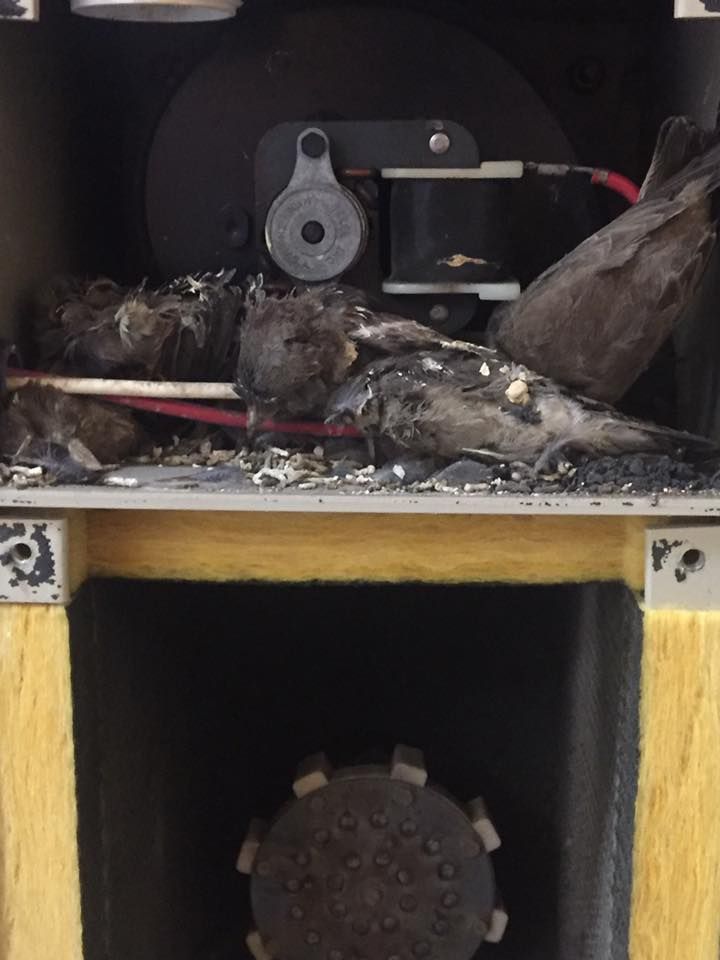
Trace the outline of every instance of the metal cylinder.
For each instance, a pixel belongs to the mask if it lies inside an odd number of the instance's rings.
[[[74,13],[96,18],[146,22],[198,22],[225,19],[234,16],[243,0],[71,0],[71,8]]]

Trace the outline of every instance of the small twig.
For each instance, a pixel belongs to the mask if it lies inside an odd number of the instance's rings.
[[[8,371],[7,386],[10,391],[17,390],[31,383],[44,386],[49,386],[69,394],[93,396],[110,396],[139,397],[157,399],[216,400],[237,400],[238,397],[231,383],[154,381],[145,380],[74,377],[10,368]]]

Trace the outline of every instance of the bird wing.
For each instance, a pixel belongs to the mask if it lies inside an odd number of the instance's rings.
[[[592,396],[610,401],[618,400],[646,368],[695,293],[715,243],[715,226],[708,197],[720,184],[720,144],[716,144],[676,172],[678,165],[708,142],[686,118],[672,118],[661,130],[653,163],[646,182],[645,199],[586,240],[536,279],[516,302],[499,308],[491,321],[495,343],[518,361]]]
[[[473,357],[434,351],[384,359],[374,364],[339,390],[331,406],[333,416],[350,415],[363,430],[386,437],[402,448],[417,453],[454,457],[480,451],[507,459],[546,465],[552,453],[572,449],[595,455],[658,451],[669,452],[681,449],[697,454],[717,450],[712,441],[624,416],[605,404],[578,396],[543,377],[504,362],[500,355],[480,373]]]
[[[441,349],[458,351],[484,357],[492,353],[485,347],[465,341],[455,340],[431,328],[406,318],[390,313],[373,311],[361,305],[354,305],[342,308],[340,320],[349,338],[358,345],[368,348],[380,355],[399,355],[414,351]]]
[[[619,399],[650,362],[695,293],[715,243],[715,229],[706,199],[688,204],[685,198],[657,197],[637,206],[591,237],[538,278],[515,303],[507,306],[496,318],[496,344],[516,360],[594,397],[610,401]]]

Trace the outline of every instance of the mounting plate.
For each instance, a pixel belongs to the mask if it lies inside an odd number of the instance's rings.
[[[66,604],[70,598],[68,551],[67,520],[61,519],[34,518],[4,515],[0,517],[0,603],[19,603]]]
[[[697,525],[693,526],[669,526],[649,529],[646,534],[646,566],[645,599],[648,608],[661,609],[711,610],[720,609],[720,525]]]
[[[680,19],[693,18],[711,18],[720,16],[720,7],[717,0],[675,0],[675,17]]]

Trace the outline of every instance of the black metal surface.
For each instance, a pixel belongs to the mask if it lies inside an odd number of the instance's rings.
[[[494,882],[490,860],[466,815],[456,803],[433,789],[392,780],[387,774],[360,773],[331,781],[327,786],[293,803],[278,816],[258,853],[251,885],[253,911],[258,928],[271,955],[290,960],[414,957],[418,960],[469,960],[484,940],[495,901]]]
[[[411,119],[420,116],[457,118],[473,136],[484,159],[537,158],[573,161],[573,150],[550,111],[517,70],[467,30],[416,11],[349,4],[287,11],[279,18],[267,4],[245,10],[223,36],[215,52],[198,65],[170,101],[156,129],[147,160],[145,188],[148,233],[160,272],[168,276],[202,268],[237,266],[241,272],[252,270],[257,262],[252,244],[238,245],[238,227],[255,210],[253,159],[263,135],[280,122],[307,122]],[[523,265],[531,272],[544,266],[553,245],[564,246],[573,228],[567,214],[560,216],[554,198],[543,195],[544,187],[529,187],[538,197],[531,205],[522,186],[523,229],[535,238],[544,218],[551,238],[541,251],[521,241]],[[580,222],[583,199],[571,219]],[[448,152],[431,162],[450,161]]]
[[[494,282],[513,279],[504,265],[507,257],[509,234],[508,227],[511,191],[517,188],[517,181],[400,180],[393,183],[390,208],[392,272],[390,279],[395,282]]]

